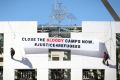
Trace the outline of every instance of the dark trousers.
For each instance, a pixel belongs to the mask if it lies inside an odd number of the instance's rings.
[[[107,65],[108,67],[109,65],[108,59],[103,59],[103,64]],[[106,64],[106,62],[107,62],[107,63]]]

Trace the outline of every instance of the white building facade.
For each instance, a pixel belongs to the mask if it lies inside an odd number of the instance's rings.
[[[50,61],[48,55],[49,51],[50,50],[46,48],[42,49],[38,49],[32,48],[26,49],[26,50],[19,46],[22,44],[16,39],[15,39],[18,34],[37,34],[37,23],[36,21],[2,21],[4,22],[0,22],[0,33],[3,33],[4,35],[4,52],[3,59],[4,57],[3,64],[3,80],[15,80],[15,70],[20,69],[35,69],[37,73],[37,80],[49,80],[49,70],[52,69],[69,69],[71,70],[70,74],[71,80],[83,80],[83,70],[86,69],[103,69],[104,71],[104,80],[116,80],[116,67],[115,69],[116,63],[116,33],[120,33],[120,22],[108,21],[83,21],[81,27],[82,25],[82,32],[77,33],[73,32],[71,32],[71,38],[80,38],[78,37],[93,39],[94,41],[94,39],[98,40],[99,44],[99,51],[93,51],[95,50],[90,51],[89,49],[89,51],[71,50],[71,59],[67,61],[59,60],[61,61]],[[105,51],[109,53],[110,58],[109,62],[110,66],[103,65],[102,61],[103,59],[103,54]],[[15,57],[14,55],[15,60],[13,59],[11,59],[10,50],[10,49],[12,46],[15,50]],[[41,37],[49,37],[48,34],[49,33],[38,33],[40,36]],[[22,60],[23,57],[27,58],[27,60]],[[54,53],[51,54],[55,55]],[[64,56],[63,53],[62,56]]]

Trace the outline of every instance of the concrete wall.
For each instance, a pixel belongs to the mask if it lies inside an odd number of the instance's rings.
[[[108,52],[110,56],[110,62],[112,65],[116,65],[116,33],[120,33],[120,22],[108,21],[83,21],[82,24],[83,29],[83,33],[90,34],[89,37],[97,38],[101,40],[103,42],[104,42]],[[105,80],[116,80],[116,70],[109,70],[109,68],[107,68],[106,70],[105,77],[106,75]],[[113,76],[108,76],[111,74]],[[102,36],[99,35],[103,34],[102,35]]]
[[[116,55],[113,55],[117,53],[115,52],[116,48],[116,33],[120,33],[120,22],[108,21],[83,21],[82,25],[83,29],[83,33],[87,34],[88,36],[89,34],[89,37],[97,38],[98,39],[102,41],[100,42],[104,42],[107,48],[108,52],[111,57],[111,58],[115,64],[116,60]]]
[[[97,38],[101,43],[105,43],[106,48],[111,58],[109,61],[111,65],[112,66],[108,67],[102,64],[102,58],[95,57],[91,56],[79,55],[71,55],[71,61],[48,61],[48,48],[44,53],[44,49],[40,50],[38,50],[38,52],[34,51],[31,49],[27,52],[34,52],[30,54],[25,54],[24,50],[19,46],[21,44],[19,43],[14,43],[14,37],[15,39],[14,32],[17,33],[21,34],[26,33],[36,33],[37,31],[37,23],[35,22],[26,22],[22,21],[24,22],[0,22],[0,32],[4,32],[5,34],[5,42],[4,47],[5,45],[4,56],[4,80],[14,80],[14,70],[17,69],[29,69],[34,68],[32,69],[37,69],[37,79],[40,80],[48,80],[48,69],[53,68],[66,68],[71,69],[71,80],[82,80],[82,69],[105,69],[105,80],[116,80],[116,70],[114,67],[114,66],[116,63],[116,55],[115,48],[116,50],[115,39],[115,34],[116,32],[120,32],[120,22],[106,22],[86,21],[82,22],[82,34],[80,34],[78,35],[75,33],[70,34],[72,35],[71,38],[78,37],[79,37],[79,35],[83,36],[85,38],[90,38],[95,39]],[[10,49],[12,44],[14,44],[13,48],[14,47],[16,48],[16,52],[15,57],[16,60],[12,60],[10,56]],[[24,57],[28,60],[22,62],[22,57]],[[98,53],[93,53],[100,56],[101,56],[98,51]],[[41,52],[41,50],[43,54],[39,54],[39,51]],[[46,36],[48,35],[47,33],[42,36]],[[12,31],[10,27],[10,26],[12,25]],[[86,53],[90,54],[89,52]],[[9,33],[9,34],[6,33],[10,32]],[[76,36],[74,36],[75,34],[76,34]],[[111,75],[113,76],[108,76]],[[39,34],[41,34],[40,32]]]
[[[4,56],[3,69],[3,80],[14,80],[14,69],[21,68],[27,68],[26,66],[21,64],[22,63],[14,62],[12,59],[11,61],[10,54],[10,48],[14,46],[15,48],[14,43],[15,45],[14,41],[16,37],[16,33],[22,34],[25,33],[36,33],[37,31],[37,22],[35,21],[0,21],[0,33],[4,33],[4,54],[3,58]],[[20,54],[18,55],[19,58],[19,55],[21,55],[19,51],[20,51],[19,48],[19,44],[18,46],[15,46],[19,49],[18,50],[16,54]]]
[[[37,22],[35,21],[0,21],[0,32],[3,33],[3,32],[6,33],[10,32],[11,33],[19,33],[28,32],[26,33],[31,32],[32,32],[36,33],[37,31]]]

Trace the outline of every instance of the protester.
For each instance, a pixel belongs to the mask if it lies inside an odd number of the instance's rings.
[[[108,63],[109,56],[105,51],[104,53],[103,60],[103,64],[107,65],[108,67],[109,65],[109,61]]]
[[[12,60],[15,54],[15,51],[12,47],[11,50],[11,56]]]

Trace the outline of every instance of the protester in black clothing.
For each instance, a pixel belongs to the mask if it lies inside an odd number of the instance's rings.
[[[12,60],[14,55],[15,55],[15,51],[12,47],[11,50],[11,56]]]
[[[108,63],[109,56],[105,51],[104,53],[103,60],[103,64],[107,65],[108,67],[109,65],[109,61]]]

